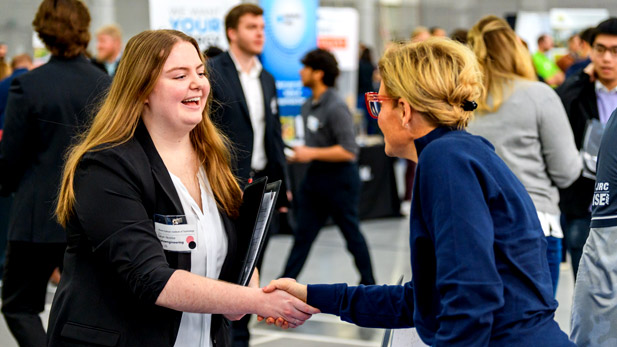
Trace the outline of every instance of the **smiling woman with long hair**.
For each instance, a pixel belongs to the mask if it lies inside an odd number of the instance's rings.
[[[97,344],[115,346],[229,346],[228,319],[236,319],[249,312],[283,317],[294,326],[302,324],[315,310],[284,292],[271,296],[259,290],[256,275],[251,286],[243,287],[229,283],[238,280],[244,250],[238,247],[238,238],[247,237],[235,230],[234,223],[241,201],[241,192],[231,171],[226,140],[209,120],[210,85],[197,42],[177,30],[144,31],[129,40],[108,95],[91,125],[70,152],[66,164],[56,211],[58,219],[66,228],[68,239],[64,272],[52,305],[48,335],[50,346]]]

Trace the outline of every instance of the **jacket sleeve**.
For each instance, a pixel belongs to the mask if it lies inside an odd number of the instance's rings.
[[[554,91],[549,86],[543,86],[546,90],[546,97],[541,102],[536,105],[538,112],[538,125],[540,140],[542,148],[542,154],[545,160],[547,173],[558,188],[565,188],[572,184],[581,174],[582,166],[582,162],[575,144],[573,134],[564,108],[560,100]]]
[[[18,77],[11,84],[6,108],[2,141],[0,143],[1,150],[0,157],[0,194],[5,195],[15,191],[26,169],[34,159],[34,148],[36,141],[34,137],[36,129],[30,109],[30,104]]]
[[[74,211],[80,225],[92,248],[94,256],[111,267],[137,298],[149,304],[154,304],[169,278],[175,270],[169,267],[162,246],[155,233],[152,217],[148,215],[142,199],[145,194],[136,170],[131,169],[130,164],[118,155],[114,156],[99,152],[87,159],[83,159],[75,175],[74,187],[76,200]]]
[[[308,285],[307,298],[308,304],[319,309],[324,313],[337,315],[343,320],[360,326],[374,328],[406,328],[413,327],[413,286],[411,281],[403,285],[379,285],[349,287],[345,284],[313,285]]]
[[[282,128],[280,120],[280,110],[278,102],[276,85],[273,76],[269,75],[269,83],[270,87],[273,92],[273,98],[264,105],[266,109],[266,114],[271,113],[271,117],[273,136],[275,147],[274,151],[277,158],[272,161],[276,163],[275,171],[279,171],[274,179],[280,179],[282,183],[276,204],[276,208],[279,208],[283,206],[288,207],[290,206],[290,202],[288,201],[286,192],[289,188],[286,183],[289,182],[289,172],[288,167],[284,153],[285,144],[282,138]],[[275,105],[270,102],[274,99]]]
[[[436,149],[425,149],[418,170],[416,182],[423,182],[418,188],[419,200],[423,212],[423,220],[433,240],[435,251],[435,284],[440,303],[440,311],[436,317],[438,326],[433,346],[485,346],[489,344],[494,317],[494,312],[504,305],[503,291],[504,287],[496,266],[494,247],[495,240],[493,223],[487,200],[491,190],[480,176],[482,171],[459,148],[443,147]]]

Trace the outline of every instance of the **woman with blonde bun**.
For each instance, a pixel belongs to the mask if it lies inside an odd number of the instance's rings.
[[[423,42],[391,47],[380,60],[379,67],[383,79],[379,93],[367,94],[367,104],[372,115],[377,117],[385,138],[385,154],[418,161],[410,217],[410,236],[412,280],[404,285],[393,286],[301,285],[289,279],[280,279],[272,282],[264,290],[284,289],[325,313],[339,315],[342,319],[365,327],[398,328],[414,327],[425,344],[436,346],[573,346],[554,320],[557,303],[552,296],[552,288],[546,256],[546,242],[532,201],[520,182],[497,155],[489,142],[464,130],[473,115],[476,104],[483,92],[482,75],[474,55],[467,47],[448,39],[432,38]]]

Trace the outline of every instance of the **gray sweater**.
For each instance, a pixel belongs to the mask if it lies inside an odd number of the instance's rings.
[[[470,133],[485,137],[495,146],[496,152],[504,161],[526,188],[538,211],[554,214],[560,214],[558,188],[566,188],[580,176],[582,164],[565,110],[559,98],[552,88],[543,83],[521,80],[516,80],[506,92],[507,98],[495,113],[477,113],[467,129]]]

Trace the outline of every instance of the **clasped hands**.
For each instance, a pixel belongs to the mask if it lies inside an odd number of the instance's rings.
[[[268,285],[262,288],[264,293],[272,293],[276,291],[283,291],[288,293],[305,303],[307,300],[307,286],[296,282],[294,279],[288,278],[283,278],[271,281]],[[287,320],[282,317],[265,317],[258,315],[257,320],[262,322],[265,318],[266,324],[270,325],[274,324],[282,329],[295,328],[301,325],[312,316],[312,314],[320,313],[320,311],[312,306],[306,305],[308,312],[303,312],[307,315],[305,319],[301,319]]]

